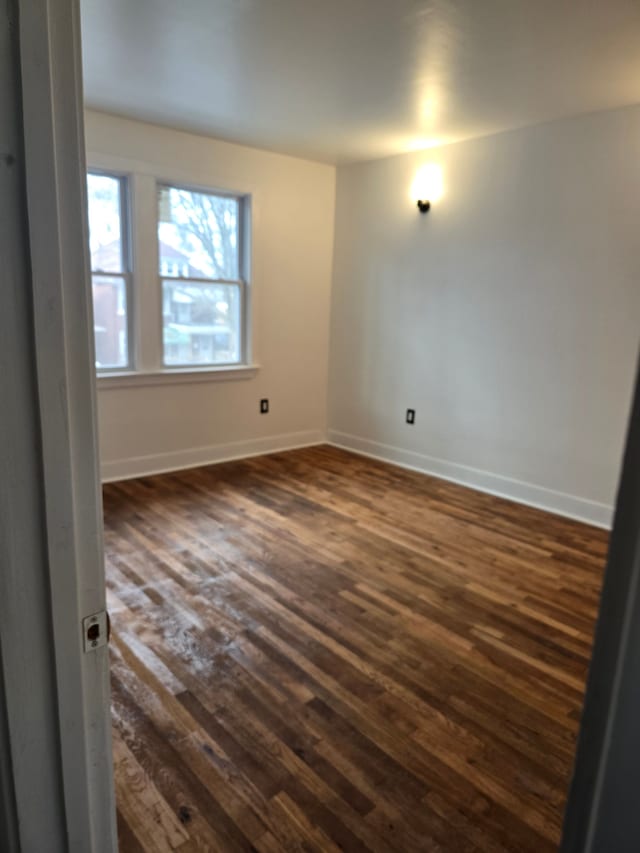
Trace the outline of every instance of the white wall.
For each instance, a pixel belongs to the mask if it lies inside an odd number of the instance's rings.
[[[99,388],[99,425],[102,468],[105,478],[116,478],[212,461],[223,458],[320,441],[325,437],[335,168],[89,111],[86,116],[87,156],[89,165],[137,174],[133,190],[146,194],[156,178],[250,194],[253,225],[252,264],[253,361],[261,366],[255,378],[128,388]],[[139,279],[135,284],[149,292],[159,288],[152,250],[140,260]],[[153,247],[153,200],[150,212],[138,226]],[[269,397],[271,413],[259,415],[259,398]],[[152,333],[156,325],[154,318],[146,316],[142,321]]]
[[[343,167],[338,169],[331,349],[329,435],[334,442],[606,525],[615,494],[640,330],[640,109],[635,108],[562,121],[411,155]],[[425,162],[442,166],[445,194],[426,216],[418,213],[408,191],[416,169]],[[406,407],[417,409],[416,426],[403,423]]]
[[[332,305],[329,434],[332,442],[606,525],[614,499],[640,328],[640,251],[635,247],[640,227],[640,108],[633,108],[562,121],[415,154],[338,168],[336,201],[334,168],[93,112],[86,115],[89,164],[137,174],[133,188],[148,191],[156,177],[252,194],[253,360],[261,366],[256,378],[99,390],[101,457],[104,477],[117,478],[320,441],[326,436],[330,300]],[[445,195],[423,217],[408,192],[416,171],[425,162],[442,166]],[[141,266],[139,287],[158,289],[153,260]],[[264,395],[271,400],[271,414],[260,416],[257,403]],[[407,406],[418,410],[414,428],[403,423]],[[154,226],[151,216],[139,228],[152,241]],[[147,329],[155,328],[155,317],[144,317]]]

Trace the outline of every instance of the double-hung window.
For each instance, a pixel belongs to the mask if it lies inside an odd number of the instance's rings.
[[[227,378],[251,375],[256,366],[249,365],[247,258],[248,197],[158,182],[149,174],[137,173],[129,178],[92,169],[87,177],[96,366],[105,383],[137,384],[143,382],[175,381],[198,374]],[[134,208],[130,216],[128,182],[135,182]],[[130,221],[138,230],[130,234]],[[131,243],[136,246],[135,259],[131,252]],[[157,244],[153,237],[153,228],[157,233]]]
[[[162,304],[162,360],[164,368],[198,367],[241,364],[246,356],[244,338],[246,299],[246,286],[243,265],[243,200],[237,197],[161,184],[158,189],[158,265]]]
[[[123,370],[131,367],[129,324],[130,320],[130,273],[130,264],[127,222],[127,192],[126,179],[115,175],[90,172],[87,177],[94,326],[96,369],[101,370]]]

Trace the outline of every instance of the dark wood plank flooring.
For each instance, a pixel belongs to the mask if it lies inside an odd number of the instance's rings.
[[[534,851],[556,851],[571,768],[607,543],[604,531],[324,446],[105,486],[104,493],[108,592],[112,623],[112,685],[115,769],[121,851],[417,851]]]

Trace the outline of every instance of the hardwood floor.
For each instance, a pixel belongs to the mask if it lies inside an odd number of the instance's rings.
[[[112,670],[115,769],[121,851],[407,851],[551,851],[557,849],[608,538],[603,531],[328,447],[319,447],[105,486],[104,490],[108,591],[113,627]]]

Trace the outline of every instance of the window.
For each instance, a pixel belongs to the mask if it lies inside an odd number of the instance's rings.
[[[257,366],[250,364],[248,257],[248,199],[244,196],[159,182],[150,172],[137,172],[126,177],[96,169],[88,171],[87,182],[96,365],[102,387],[153,385],[169,382],[246,378],[256,375]]]
[[[244,358],[243,323],[246,289],[243,272],[242,221],[242,200],[234,197],[164,185],[158,189],[158,266],[162,291],[162,320],[163,366],[174,367],[239,364]]]
[[[89,173],[87,177],[93,305],[96,366],[98,370],[126,368],[130,366],[129,341],[129,267],[126,220],[126,179],[112,175],[95,173]]]

